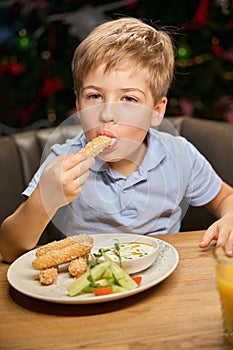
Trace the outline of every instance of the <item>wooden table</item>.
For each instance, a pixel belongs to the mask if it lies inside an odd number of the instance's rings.
[[[233,345],[225,343],[222,332],[221,310],[219,297],[216,287],[214,267],[214,262],[211,249],[201,250],[198,246],[203,231],[161,235],[157,238],[167,241],[177,249],[180,259],[177,269],[166,280],[146,291],[125,299],[100,304],[74,305],[56,304],[42,301],[25,296],[9,287],[6,276],[8,265],[0,261],[0,350],[6,350],[40,350],[65,349],[111,350],[192,349],[219,349],[232,349]]]

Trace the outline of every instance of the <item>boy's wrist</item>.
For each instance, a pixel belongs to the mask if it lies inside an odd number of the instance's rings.
[[[59,208],[59,207],[56,202],[52,197],[51,200],[48,199],[49,195],[47,196],[43,195],[41,191],[39,184],[34,191],[31,196],[31,200],[33,200],[35,204],[38,208],[38,215],[42,215],[44,214],[50,221]]]

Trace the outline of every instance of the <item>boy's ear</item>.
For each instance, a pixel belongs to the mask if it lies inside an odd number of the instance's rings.
[[[154,108],[151,119],[151,126],[153,126],[155,127],[161,124],[162,121],[166,110],[167,103],[167,99],[166,97],[162,97],[159,101]]]

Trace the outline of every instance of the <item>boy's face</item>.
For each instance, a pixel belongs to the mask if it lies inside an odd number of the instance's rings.
[[[111,147],[104,151],[100,156],[106,161],[117,161],[120,159],[129,157],[142,146],[149,128],[153,121],[159,118],[157,116],[158,112],[162,118],[166,107],[166,98],[161,102],[164,107],[164,110],[159,110],[159,104],[155,106],[149,86],[146,80],[144,71],[135,72],[130,66],[117,70],[112,70],[106,73],[104,71],[104,64],[97,68],[92,70],[86,77],[83,82],[83,88],[76,106],[80,114],[81,123],[88,141],[100,135],[108,135],[116,140]]]

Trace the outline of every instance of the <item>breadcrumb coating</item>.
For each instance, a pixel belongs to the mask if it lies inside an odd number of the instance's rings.
[[[71,237],[68,237],[58,241],[54,241],[42,246],[37,249],[36,254],[37,257],[42,255],[47,254],[54,250],[62,249],[71,245],[75,243],[78,243],[83,244],[88,246],[88,245],[92,246],[94,241],[92,237],[91,237],[86,234],[78,234],[80,235],[75,235]]]
[[[83,258],[84,257],[80,257],[71,261],[68,267],[68,270],[71,276],[75,277],[79,277],[84,274],[87,270],[88,265],[87,263],[87,259]]]
[[[86,246],[79,243],[75,243],[71,245],[61,249],[53,250],[48,254],[46,254],[39,256],[32,262],[32,266],[36,269],[38,270],[42,270],[50,267],[54,267],[60,264],[62,264],[68,262],[77,258],[81,256],[89,254],[91,249],[91,246]]]
[[[36,257],[32,263],[32,265],[35,269],[40,270],[39,277],[40,283],[44,285],[49,285],[55,282],[59,271],[58,268],[60,264],[69,263],[68,270],[70,274],[74,277],[78,277],[82,275],[87,270],[88,264],[88,255],[90,252],[94,242],[94,238],[90,236],[84,233],[85,234],[74,235],[74,236],[65,238],[59,241],[54,241],[40,247],[36,251]]]
[[[87,145],[78,152],[85,152],[89,155],[93,157],[97,156],[100,153],[107,147],[112,144],[112,138],[107,136],[98,136],[98,137],[87,143]]]
[[[44,270],[41,270],[39,275],[40,283],[44,285],[48,285],[52,284],[56,281],[58,273],[58,269],[56,267],[52,267]]]

